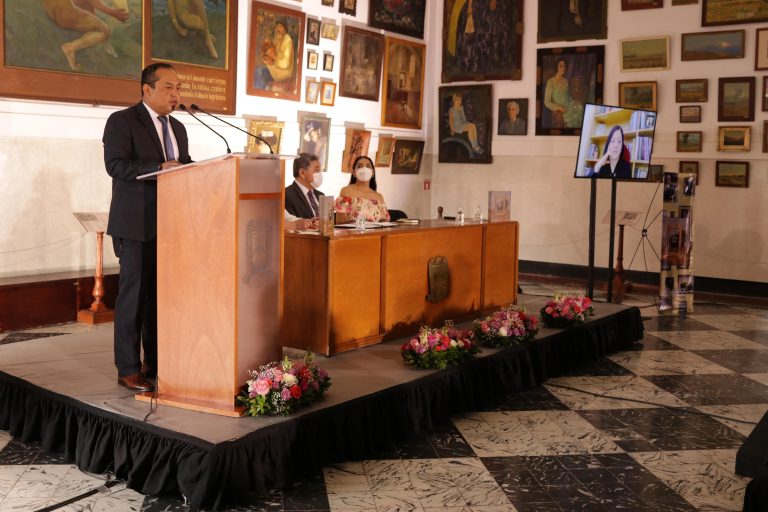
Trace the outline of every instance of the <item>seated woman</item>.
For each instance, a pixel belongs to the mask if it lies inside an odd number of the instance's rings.
[[[354,221],[357,217],[362,215],[368,221],[374,222],[379,221],[389,221],[388,211],[382,195],[376,191],[375,169],[372,160],[366,156],[360,156],[354,161],[349,185],[343,187],[335,203],[337,223],[344,223]]]

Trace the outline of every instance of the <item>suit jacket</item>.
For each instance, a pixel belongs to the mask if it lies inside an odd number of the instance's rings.
[[[141,241],[153,240],[156,236],[157,197],[155,180],[136,180],[141,175],[156,172],[165,159],[163,147],[147,108],[141,103],[114,113],[108,119],[103,133],[104,159],[107,172],[113,179],[112,194],[107,232],[110,236]],[[188,141],[185,127],[171,116],[170,121],[178,146],[178,161],[185,163],[191,162],[188,150]]]
[[[285,209],[291,214],[299,218],[310,219],[316,216],[310,205],[309,200],[296,182],[285,188]],[[319,197],[324,195],[323,193],[317,190],[313,190],[317,199],[319,205]]]

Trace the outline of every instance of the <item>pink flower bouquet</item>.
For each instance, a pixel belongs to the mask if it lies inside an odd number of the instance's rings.
[[[473,328],[475,338],[486,345],[494,347],[505,347],[519,344],[533,337],[538,331],[538,319],[534,316],[527,313],[524,308],[519,308],[515,305],[496,312],[482,320],[475,320]]]
[[[471,339],[471,331],[456,329],[452,321],[446,321],[442,328],[430,328],[426,326],[422,326],[417,336],[401,346],[401,354],[405,363],[413,367],[443,369],[450,365],[457,364],[474,356],[479,350]]]
[[[282,362],[277,361],[261,366],[258,370],[249,372],[251,379],[247,381],[247,388],[237,398],[237,403],[245,406],[245,414],[253,416],[268,415],[287,415],[293,412],[298,408],[321,400],[325,391],[330,387],[330,378],[326,372],[318,367],[311,352],[307,352],[303,360],[289,360],[287,356]]]
[[[542,321],[549,327],[566,327],[582,323],[590,316],[594,315],[594,310],[591,299],[582,295],[569,296],[560,294],[556,294],[553,298],[548,301],[540,311]]]

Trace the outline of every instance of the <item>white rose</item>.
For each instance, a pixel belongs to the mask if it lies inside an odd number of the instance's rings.
[[[286,386],[290,387],[294,385],[298,382],[297,378],[293,375],[286,372],[283,376],[283,382]]]
[[[505,327],[500,327],[498,331],[498,334],[503,337],[507,336],[508,332],[507,328]]]
[[[452,347],[456,347],[458,345],[456,341],[457,340],[452,340],[451,339],[450,344]]]

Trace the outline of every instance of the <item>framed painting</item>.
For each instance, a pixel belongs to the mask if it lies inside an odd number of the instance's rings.
[[[721,126],[718,130],[718,151],[749,151],[750,147],[751,127],[747,126]]]
[[[537,43],[561,41],[572,41],[586,39],[607,39],[607,0],[584,0],[572,2],[553,2],[549,0],[538,0],[538,22]]]
[[[307,50],[307,68],[313,70],[318,70],[318,63],[319,59],[317,51],[309,49],[311,50]]]
[[[536,126],[536,135],[578,135],[580,131],[585,103],[602,103],[603,92],[604,46],[590,46],[537,49]]]
[[[339,95],[342,96],[373,101],[379,101],[381,72],[384,49],[384,39],[383,35],[347,25],[344,28],[341,56],[341,71]]]
[[[313,18],[307,18],[306,43],[312,45],[319,45],[320,41],[320,32],[321,24],[320,20]]]
[[[663,7],[663,0],[621,0],[621,7],[623,11],[632,10],[646,9],[659,8]]]
[[[335,0],[321,0],[321,4],[324,6],[328,6],[333,7]]]
[[[755,115],[755,76],[750,77],[728,78],[719,78],[718,99],[718,122],[727,122],[754,121]]]
[[[102,23],[111,28],[108,32],[96,32],[97,36],[104,39],[78,50],[62,51],[62,45],[81,38],[83,33],[69,28],[62,22],[52,21],[43,7],[43,2],[24,0],[4,0],[0,5],[0,31],[2,35],[0,46],[0,66],[3,78],[0,82],[0,96],[94,104],[129,105],[135,104],[138,98],[143,54],[142,24],[145,10],[143,0],[127,0],[126,9],[108,9]]]
[[[336,83],[329,81],[322,81],[320,85],[320,96],[319,101],[321,105],[328,106],[332,106],[335,104],[336,88]]]
[[[684,5],[697,4],[699,0],[672,0],[671,3],[672,6],[680,5]]]
[[[339,26],[332,20],[328,21],[323,21],[321,24],[321,38],[323,38],[335,41],[338,37],[339,30]]]
[[[687,105],[685,106],[680,106],[680,115],[679,117],[680,123],[696,123],[701,122],[701,106],[697,105]]]
[[[471,2],[464,0],[446,0],[444,6],[442,60],[442,82],[501,80],[522,80],[523,0],[496,0],[494,10],[487,3]]]
[[[716,178],[715,185],[723,187],[735,187],[748,188],[749,184],[749,162],[737,161],[716,161]]]
[[[768,153],[768,121],[764,121],[763,124],[763,129],[762,136],[763,134],[762,145],[762,152],[764,153]]]
[[[335,57],[333,53],[325,52],[323,59],[323,70],[327,72],[332,72],[333,70]]]
[[[676,102],[680,103],[684,102],[688,103],[693,102],[706,102],[708,99],[708,79],[704,78],[705,79],[692,79],[676,80]]]
[[[702,0],[702,18],[701,22],[702,26],[713,26],[730,24],[753,23],[765,22],[768,21],[768,4],[763,0]]]
[[[493,127],[493,107],[492,86],[489,84],[479,85],[445,86],[439,88],[438,101],[439,162],[458,163],[475,163],[486,164],[492,162],[491,144]]]
[[[367,130],[354,128],[347,128],[345,143],[342,161],[342,172],[347,173],[351,173],[353,168],[354,161],[360,156],[368,156],[370,142],[371,136],[371,132]]]
[[[145,0],[144,11],[151,14],[147,20],[147,32],[150,36],[144,45],[144,65],[159,62],[171,62],[179,74],[184,77],[184,101],[198,104],[205,110],[231,115],[235,113],[236,86],[237,0],[228,0],[221,2],[200,2],[199,6],[192,2],[169,2],[165,0]],[[191,17],[196,16],[199,22]]]
[[[385,52],[383,93],[381,123],[386,126],[416,129],[421,129],[422,118],[424,72],[426,48],[424,44],[393,37],[385,37]]]
[[[284,124],[280,121],[257,119],[250,119],[248,125],[248,132],[265,140],[276,154],[280,154],[280,146]],[[263,142],[258,140],[253,137],[249,137],[246,149],[246,153],[270,154],[270,148]]]
[[[338,11],[342,14],[347,14],[352,16],[356,16],[357,4],[357,0],[339,0],[339,7]]]
[[[721,31],[690,33],[685,33],[681,34],[681,60],[685,61],[702,60],[733,59],[743,58],[745,54],[745,30],[732,30],[730,31]]]
[[[762,106],[761,110],[764,112],[768,111],[768,76],[764,76],[763,79],[761,102]]]
[[[669,69],[670,65],[669,55],[670,39],[667,35],[662,37],[628,39],[620,41],[620,69],[622,72],[631,71],[649,71]]]
[[[320,114],[300,112],[298,117],[299,125],[299,153],[306,152],[317,156],[321,167],[324,172],[328,170],[328,162],[329,140],[331,124],[331,119]]]
[[[254,0],[251,9],[251,27],[248,51],[247,83],[246,94],[296,101],[300,101],[305,16],[303,12]]]
[[[676,151],[681,152],[702,152],[702,145],[703,131],[678,131],[677,134],[676,147]]]
[[[320,92],[320,82],[313,78],[306,77],[305,96],[305,102],[308,103],[313,104],[317,103],[319,98]]]
[[[661,183],[663,179],[664,171],[664,166],[659,164],[650,164],[649,166],[648,181],[657,183]]]
[[[691,174],[695,175],[696,179],[695,180],[695,184],[698,184],[699,161],[679,161],[679,174]]]
[[[417,174],[419,173],[425,142],[424,140],[397,139],[394,144],[392,163],[391,174]]]
[[[375,166],[390,167],[392,162],[392,157],[395,139],[395,137],[390,135],[379,135],[379,143],[375,160]]]
[[[528,99],[524,98],[503,98],[498,100],[498,112],[497,116],[498,120],[498,135],[527,135],[528,123]]]
[[[646,82],[619,82],[619,105],[623,107],[646,110],[656,110],[657,106],[657,81],[650,81]]]
[[[755,64],[755,71],[768,70],[768,28],[760,28],[756,30]]]
[[[423,39],[425,18],[426,0],[393,1],[389,0],[369,0],[369,11],[368,26]]]

